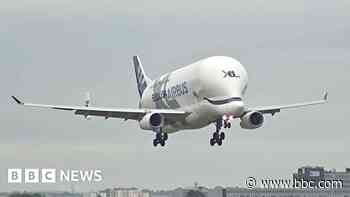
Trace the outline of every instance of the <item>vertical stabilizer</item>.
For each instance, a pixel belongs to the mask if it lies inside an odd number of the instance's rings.
[[[142,97],[142,95],[147,86],[151,81],[146,75],[143,68],[139,57],[137,56],[133,56],[133,61],[135,72],[137,84],[137,86],[140,97]]]

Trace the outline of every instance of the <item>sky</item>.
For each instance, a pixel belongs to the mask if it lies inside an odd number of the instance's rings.
[[[156,0],[152,1],[34,0],[0,0],[0,86],[1,90],[0,105],[2,112],[0,119],[0,191],[25,190],[29,191],[48,190],[70,190],[72,184],[7,184],[7,168],[101,169],[103,173],[103,181],[99,183],[81,183],[72,185],[76,191],[88,191],[106,188],[135,186],[140,188],[163,189],[192,186],[196,182],[207,187],[222,186],[244,186],[247,177],[268,178],[291,178],[291,174],[299,167],[308,165],[340,170],[350,167],[350,135],[347,119],[350,115],[349,103],[350,65],[350,2],[346,0],[331,1],[315,0],[280,1],[276,0],[228,1],[170,1]],[[92,105],[108,107],[138,107],[138,96],[131,59],[133,55],[139,55],[148,75],[153,78],[209,56],[222,55],[237,58],[246,68],[249,75],[249,85],[244,102],[250,107],[283,104],[320,99],[326,89],[329,93],[329,102],[325,105],[283,111],[272,117],[267,114],[264,127],[254,130],[242,130],[239,125],[239,120],[235,120],[231,129],[226,132],[227,138],[221,147],[211,147],[208,143],[214,129],[213,125],[201,129],[184,131],[170,135],[165,148],[154,148],[152,142],[154,135],[150,132],[141,130],[137,122],[114,119],[93,118],[89,121],[65,111],[23,108],[13,103],[9,96],[15,95],[27,102],[48,104],[83,105],[85,92],[90,90],[92,97]]]

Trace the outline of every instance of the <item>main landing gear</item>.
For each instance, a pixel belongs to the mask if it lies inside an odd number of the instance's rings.
[[[225,138],[225,133],[220,131],[222,127],[227,128],[231,128],[231,124],[228,119],[224,119],[224,121],[221,117],[220,119],[216,120],[215,127],[216,125],[216,130],[213,134],[213,136],[210,140],[210,145],[213,146],[216,144],[218,144],[220,147],[222,144],[222,142]]]
[[[156,137],[153,141],[153,145],[156,147],[159,143],[161,146],[165,146],[165,142],[166,142],[168,138],[168,134],[167,133],[159,132],[157,134],[156,132]]]

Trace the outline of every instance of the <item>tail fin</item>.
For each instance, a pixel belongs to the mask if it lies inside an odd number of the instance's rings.
[[[147,86],[151,81],[146,75],[143,68],[140,60],[138,56],[133,56],[133,61],[135,72],[137,84],[137,86],[140,97],[142,97],[142,95]]]

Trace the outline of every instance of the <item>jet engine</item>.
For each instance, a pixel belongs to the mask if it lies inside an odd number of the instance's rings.
[[[153,130],[158,129],[164,125],[164,119],[162,115],[158,113],[148,113],[141,119],[139,123],[141,128],[147,130]]]
[[[257,111],[253,111],[246,113],[241,119],[240,126],[245,129],[255,129],[261,127],[264,121],[264,117],[263,114]]]

